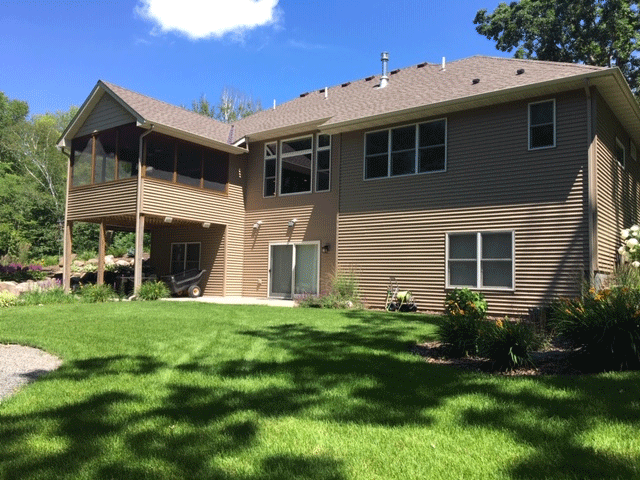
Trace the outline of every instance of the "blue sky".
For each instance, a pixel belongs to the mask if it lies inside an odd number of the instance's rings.
[[[260,100],[265,108],[291,99],[305,92],[380,73],[380,52],[390,52],[390,69],[400,68],[426,61],[440,64],[443,55],[448,61],[479,54],[501,56],[512,56],[495,50],[495,43],[476,33],[473,20],[478,9],[494,10],[500,0],[423,1],[419,0],[318,1],[308,0],[96,0],[0,0],[0,89],[10,98],[28,101],[31,115],[65,110],[84,101],[99,78],[176,105],[188,105],[202,94],[216,104],[224,87],[230,87]]]

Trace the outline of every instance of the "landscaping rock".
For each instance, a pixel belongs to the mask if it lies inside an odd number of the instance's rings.
[[[5,291],[17,296],[19,293],[17,287],[17,283],[13,281],[3,281],[5,282],[0,282],[0,292]]]

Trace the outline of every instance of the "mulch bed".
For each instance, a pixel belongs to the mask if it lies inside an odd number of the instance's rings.
[[[461,358],[451,358],[447,356],[447,352],[440,342],[435,341],[417,345],[412,349],[412,353],[422,356],[428,363],[449,365],[463,370],[488,373],[497,375],[520,376],[563,375],[575,375],[585,373],[572,364],[571,359],[573,351],[563,345],[556,342],[549,345],[540,351],[531,354],[535,366],[518,368],[508,371],[496,371],[493,367],[492,362],[485,358],[472,356]]]

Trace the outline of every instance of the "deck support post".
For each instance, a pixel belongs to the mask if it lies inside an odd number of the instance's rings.
[[[135,248],[134,265],[134,296],[142,283],[142,270],[143,252],[144,232],[145,218],[144,214],[138,214],[136,221]]]
[[[71,273],[72,251],[73,225],[73,221],[66,221],[64,227],[63,257],[63,288],[66,293],[69,293],[71,288]]]
[[[97,272],[97,285],[104,285],[105,258],[106,244],[106,225],[104,219],[101,219],[99,233],[98,261]]]

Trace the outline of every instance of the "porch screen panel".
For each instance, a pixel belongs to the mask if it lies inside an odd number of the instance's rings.
[[[123,179],[137,176],[138,172],[139,141],[142,130],[133,125],[129,125],[121,128],[118,133],[118,178]]]
[[[149,135],[147,142],[146,176],[171,181],[173,180],[175,153],[175,142],[165,138],[158,136]]]
[[[87,185],[91,183],[92,157],[93,140],[91,136],[73,139],[73,156],[72,179],[72,185],[75,186]]]
[[[221,191],[225,191],[228,182],[229,160],[229,155],[225,153],[207,149],[204,152],[203,175],[203,186],[208,189]]]
[[[317,294],[318,262],[318,249],[316,245],[296,245],[295,283],[295,294]]]
[[[115,180],[116,168],[116,130],[109,130],[99,134],[96,138],[96,149],[95,168],[94,183],[101,183]]]
[[[194,145],[188,144],[178,144],[178,150],[177,173],[177,182],[187,185],[200,187],[200,182],[202,171],[202,149]]]

